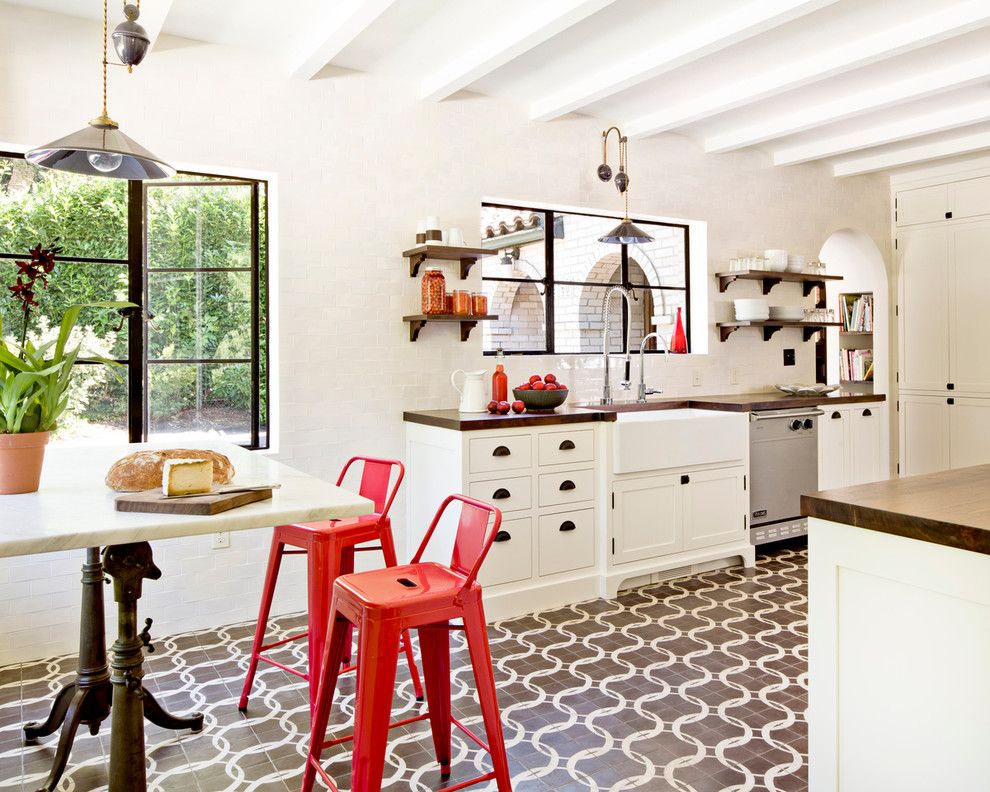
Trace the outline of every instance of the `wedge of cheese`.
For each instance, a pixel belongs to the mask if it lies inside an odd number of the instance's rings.
[[[171,459],[164,463],[162,475],[162,488],[164,496],[170,496],[208,493],[212,490],[213,478],[213,461],[206,459]]]

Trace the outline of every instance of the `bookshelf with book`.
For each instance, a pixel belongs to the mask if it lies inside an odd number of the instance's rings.
[[[861,393],[873,393],[874,389],[873,333],[874,329],[874,301],[872,292],[848,292],[839,294],[839,317],[842,325],[839,331],[839,361],[840,383],[845,390]]]

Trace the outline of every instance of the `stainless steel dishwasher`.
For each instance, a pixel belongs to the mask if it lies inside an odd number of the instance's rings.
[[[824,412],[818,409],[800,408],[750,412],[750,539],[752,544],[757,545],[807,533],[807,520],[800,515],[800,496],[818,490],[818,447],[817,443],[818,419]]]

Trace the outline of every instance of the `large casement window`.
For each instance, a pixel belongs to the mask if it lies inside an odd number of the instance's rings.
[[[642,338],[658,326],[668,338],[679,307],[686,332],[690,334],[689,226],[631,218],[655,240],[642,245],[618,246],[597,241],[617,224],[617,217],[537,208],[486,203],[481,207],[481,245],[499,253],[482,259],[483,288],[488,297],[489,312],[500,316],[497,322],[484,322],[484,351],[489,355],[500,347],[508,354],[601,354],[603,300],[608,288],[619,283],[631,290],[634,296],[631,321],[614,297],[609,339],[612,352],[624,352],[628,328],[633,350],[638,350]],[[647,349],[662,352],[664,348],[651,338]]]
[[[35,340],[45,340],[55,332],[60,315],[69,304],[124,299],[144,307],[127,315],[94,309],[84,311],[74,339],[82,342],[83,353],[116,359],[122,366],[112,372],[105,367],[81,363],[72,387],[71,406],[55,434],[60,439],[78,441],[179,441],[216,438],[251,448],[268,448],[267,182],[203,174],[180,173],[171,180],[142,183],[87,177],[35,168],[13,153],[0,156],[0,319],[4,335],[10,336],[22,317],[6,287],[14,281],[15,263],[35,244],[63,248],[47,289],[41,294]]]

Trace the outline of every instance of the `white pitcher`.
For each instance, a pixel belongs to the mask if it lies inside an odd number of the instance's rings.
[[[484,377],[487,372],[486,370],[468,372],[461,370],[455,370],[451,376],[451,383],[460,395],[459,413],[482,413],[487,412],[487,404],[489,400],[486,394]],[[456,378],[458,374],[463,374],[463,388],[457,385]]]

